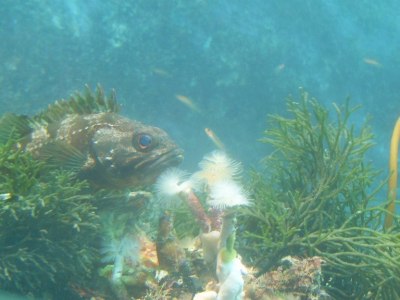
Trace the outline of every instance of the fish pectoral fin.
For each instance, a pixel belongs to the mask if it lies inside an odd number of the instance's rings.
[[[43,147],[40,154],[40,158],[46,161],[49,166],[57,168],[66,168],[78,172],[82,169],[87,159],[85,154],[75,147],[69,144],[62,142],[57,141],[48,144]]]
[[[10,113],[5,113],[0,119],[0,144],[4,144],[11,140],[20,140],[23,138],[28,136],[33,130],[31,126],[31,120],[26,116],[22,115],[18,115]]]

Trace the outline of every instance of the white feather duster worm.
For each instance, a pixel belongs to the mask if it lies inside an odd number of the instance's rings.
[[[196,172],[193,177],[201,181],[206,183],[210,187],[219,182],[223,180],[231,180],[238,177],[242,171],[241,164],[233,160],[227,156],[225,152],[217,150],[205,156],[204,156],[203,160],[199,163],[200,171]]]
[[[250,205],[250,201],[247,195],[247,193],[239,184],[232,180],[225,180],[218,182],[214,185],[211,188],[208,204],[213,207],[219,209],[224,209],[229,207],[240,206],[245,206]]]
[[[187,204],[191,212],[196,219],[203,232],[210,232],[210,221],[200,201],[193,191],[193,189],[196,184],[196,180],[194,178],[188,179],[188,174],[178,169],[172,168],[161,174],[156,183],[155,187],[158,197],[165,206],[169,207],[174,206],[183,201]]]
[[[179,194],[184,191],[190,189],[192,184],[187,173],[184,171],[177,168],[169,168],[158,177],[155,186],[156,193],[161,202],[168,206],[173,206],[180,202],[179,198]]]

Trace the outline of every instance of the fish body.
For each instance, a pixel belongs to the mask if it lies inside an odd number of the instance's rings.
[[[198,107],[194,102],[193,100],[186,96],[178,94],[175,95],[175,96],[177,100],[184,104],[185,105],[193,111],[199,113],[201,113],[200,109]]]
[[[363,59],[364,63],[368,64],[375,67],[382,67],[382,64],[378,61],[375,59],[366,57],[366,58]]]
[[[225,150],[225,146],[224,145],[220,139],[215,133],[212,129],[208,128],[205,128],[204,130],[206,134],[217,147],[218,148],[221,150]]]
[[[153,68],[152,71],[153,74],[161,77],[167,78],[172,77],[170,73],[167,71],[163,69],[159,68]]]
[[[31,132],[19,141],[20,146],[37,158],[42,159],[55,166],[65,166],[76,170],[82,178],[87,179],[97,187],[120,188],[152,184],[160,173],[167,168],[178,165],[183,160],[183,152],[171,139],[164,130],[121,116],[115,109],[116,105],[112,103],[115,99],[106,99],[101,91],[94,95],[90,91],[84,96],[79,94],[68,101],[59,102],[37,117],[30,120]],[[17,125],[16,128],[26,128],[26,126]],[[65,107],[69,108],[65,114]]]
[[[283,64],[278,64],[280,65],[276,66],[274,72],[275,70],[275,74],[278,74],[284,71],[285,67],[286,67],[285,64],[281,63]]]

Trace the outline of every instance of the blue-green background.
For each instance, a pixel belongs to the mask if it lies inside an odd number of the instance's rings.
[[[400,116],[399,86],[400,42],[400,2],[396,0],[375,1],[357,0],[250,0],[140,0],[134,1],[66,0],[0,0],[0,113],[8,111],[26,114],[33,114],[55,100],[69,95],[76,90],[82,90],[86,82],[92,86],[101,83],[107,91],[115,87],[124,115],[164,128],[186,152],[185,168],[192,172],[203,155],[213,150],[214,146],[204,133],[204,127],[210,127],[218,134],[232,156],[249,166],[255,166],[269,151],[258,141],[266,127],[266,114],[285,113],[285,97],[290,94],[298,95],[298,87],[303,87],[330,108],[332,102],[341,103],[350,95],[352,104],[362,104],[363,108],[354,116],[353,121],[359,125],[372,115],[371,125],[376,136],[376,145],[369,157],[377,167],[386,169],[390,136],[396,118]],[[201,114],[192,111],[177,100],[174,94],[182,94],[191,98],[201,108]],[[364,59],[374,59],[379,65],[365,63]]]

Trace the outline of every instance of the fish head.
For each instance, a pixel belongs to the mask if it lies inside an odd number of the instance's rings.
[[[115,122],[111,122],[106,126],[99,128],[93,135],[91,143],[91,155],[93,158],[95,166],[90,173],[91,180],[100,182],[100,186],[106,186],[118,188],[148,185],[154,183],[159,174],[167,168],[176,166],[183,161],[183,151],[176,145],[165,131],[157,127],[151,126],[119,116],[116,116]]]

